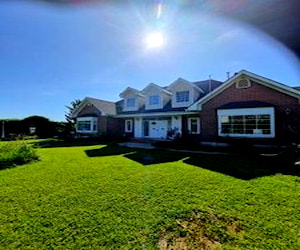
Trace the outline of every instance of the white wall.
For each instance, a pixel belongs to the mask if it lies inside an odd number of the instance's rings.
[[[142,120],[144,119],[140,118],[134,118],[134,137],[141,137],[143,136],[142,129]]]

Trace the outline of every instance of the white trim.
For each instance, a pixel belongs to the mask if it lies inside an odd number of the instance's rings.
[[[300,91],[297,90],[285,85],[275,81],[269,79],[244,70],[241,70],[241,71],[226,81],[221,85],[217,88],[193,104],[187,109],[190,110],[197,110],[201,111],[202,109],[202,105],[221,93],[228,88],[234,84],[237,79],[244,76],[248,77],[256,82],[260,84],[291,96],[296,98],[300,98]]]
[[[182,78],[179,78],[176,80],[166,88],[171,92],[172,92],[171,89],[175,88],[176,85],[182,83],[189,86],[190,87],[198,89],[200,92],[205,93],[203,89],[189,81]]]
[[[145,108],[147,110],[158,109],[162,109],[163,107],[163,96],[161,92],[160,92],[156,94],[146,95],[146,99]],[[156,104],[150,104],[150,97],[152,96],[158,96],[158,103]]]
[[[254,138],[274,138],[275,136],[275,112],[273,107],[269,107],[267,108],[255,108],[235,109],[227,109],[219,110],[217,111],[218,119],[218,135],[224,137],[233,137]],[[270,127],[271,133],[269,134],[258,134],[260,133],[254,134],[242,134],[222,133],[221,130],[221,117],[224,116],[238,116],[242,115],[270,115]]]
[[[200,134],[200,118],[198,117],[189,117],[188,120],[188,130],[190,134]],[[192,132],[191,129],[191,122],[192,120],[196,120],[197,122],[197,130],[196,132]]]
[[[119,94],[120,99],[121,98],[125,98],[126,94],[128,93],[132,93],[134,95],[140,96],[144,96],[139,90],[129,87],[127,87],[124,91]]]
[[[148,91],[150,87],[151,89],[152,87],[157,89],[161,92],[163,92],[169,95],[172,95],[172,93],[166,89],[163,88],[156,84],[152,83],[151,83],[145,87],[141,92],[142,92],[145,96]]]
[[[237,89],[243,89],[250,88],[252,86],[251,81],[247,78],[242,78],[238,79],[235,83],[236,90]],[[242,81],[246,81],[247,83],[247,84],[243,86],[243,84],[241,87],[240,82]]]
[[[126,133],[130,133],[133,132],[133,120],[131,119],[126,119],[125,122],[125,131]],[[130,129],[128,129],[127,125],[128,121],[130,124]]]

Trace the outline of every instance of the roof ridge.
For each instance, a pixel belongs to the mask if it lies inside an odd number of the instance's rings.
[[[107,102],[108,103],[115,104],[115,102],[105,100],[91,97],[86,97],[86,99],[90,99],[98,101]]]

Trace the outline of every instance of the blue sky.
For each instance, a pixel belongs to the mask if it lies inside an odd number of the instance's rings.
[[[299,64],[295,56],[282,45],[251,27],[221,17],[210,15],[200,8],[193,10],[181,7],[180,1],[163,1],[161,16],[157,12],[157,1],[133,1],[126,4],[111,4],[98,3],[70,6],[56,5],[34,1],[0,1],[0,119],[23,118],[32,115],[41,115],[55,121],[63,121],[66,110],[65,106],[75,99],[82,99],[86,96],[112,101],[117,101],[121,92],[128,86],[141,89],[152,82],[163,86],[168,85],[179,77],[192,81],[205,80],[210,75],[217,80],[226,80],[226,72],[233,73],[244,69],[291,86],[300,86]],[[160,31],[166,39],[162,47],[149,49],[145,44],[145,36],[154,31]]]

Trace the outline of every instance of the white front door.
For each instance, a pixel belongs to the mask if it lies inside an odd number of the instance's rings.
[[[167,127],[168,121],[166,120],[158,120],[156,121],[149,121],[149,137],[152,138],[166,138],[167,134]]]

